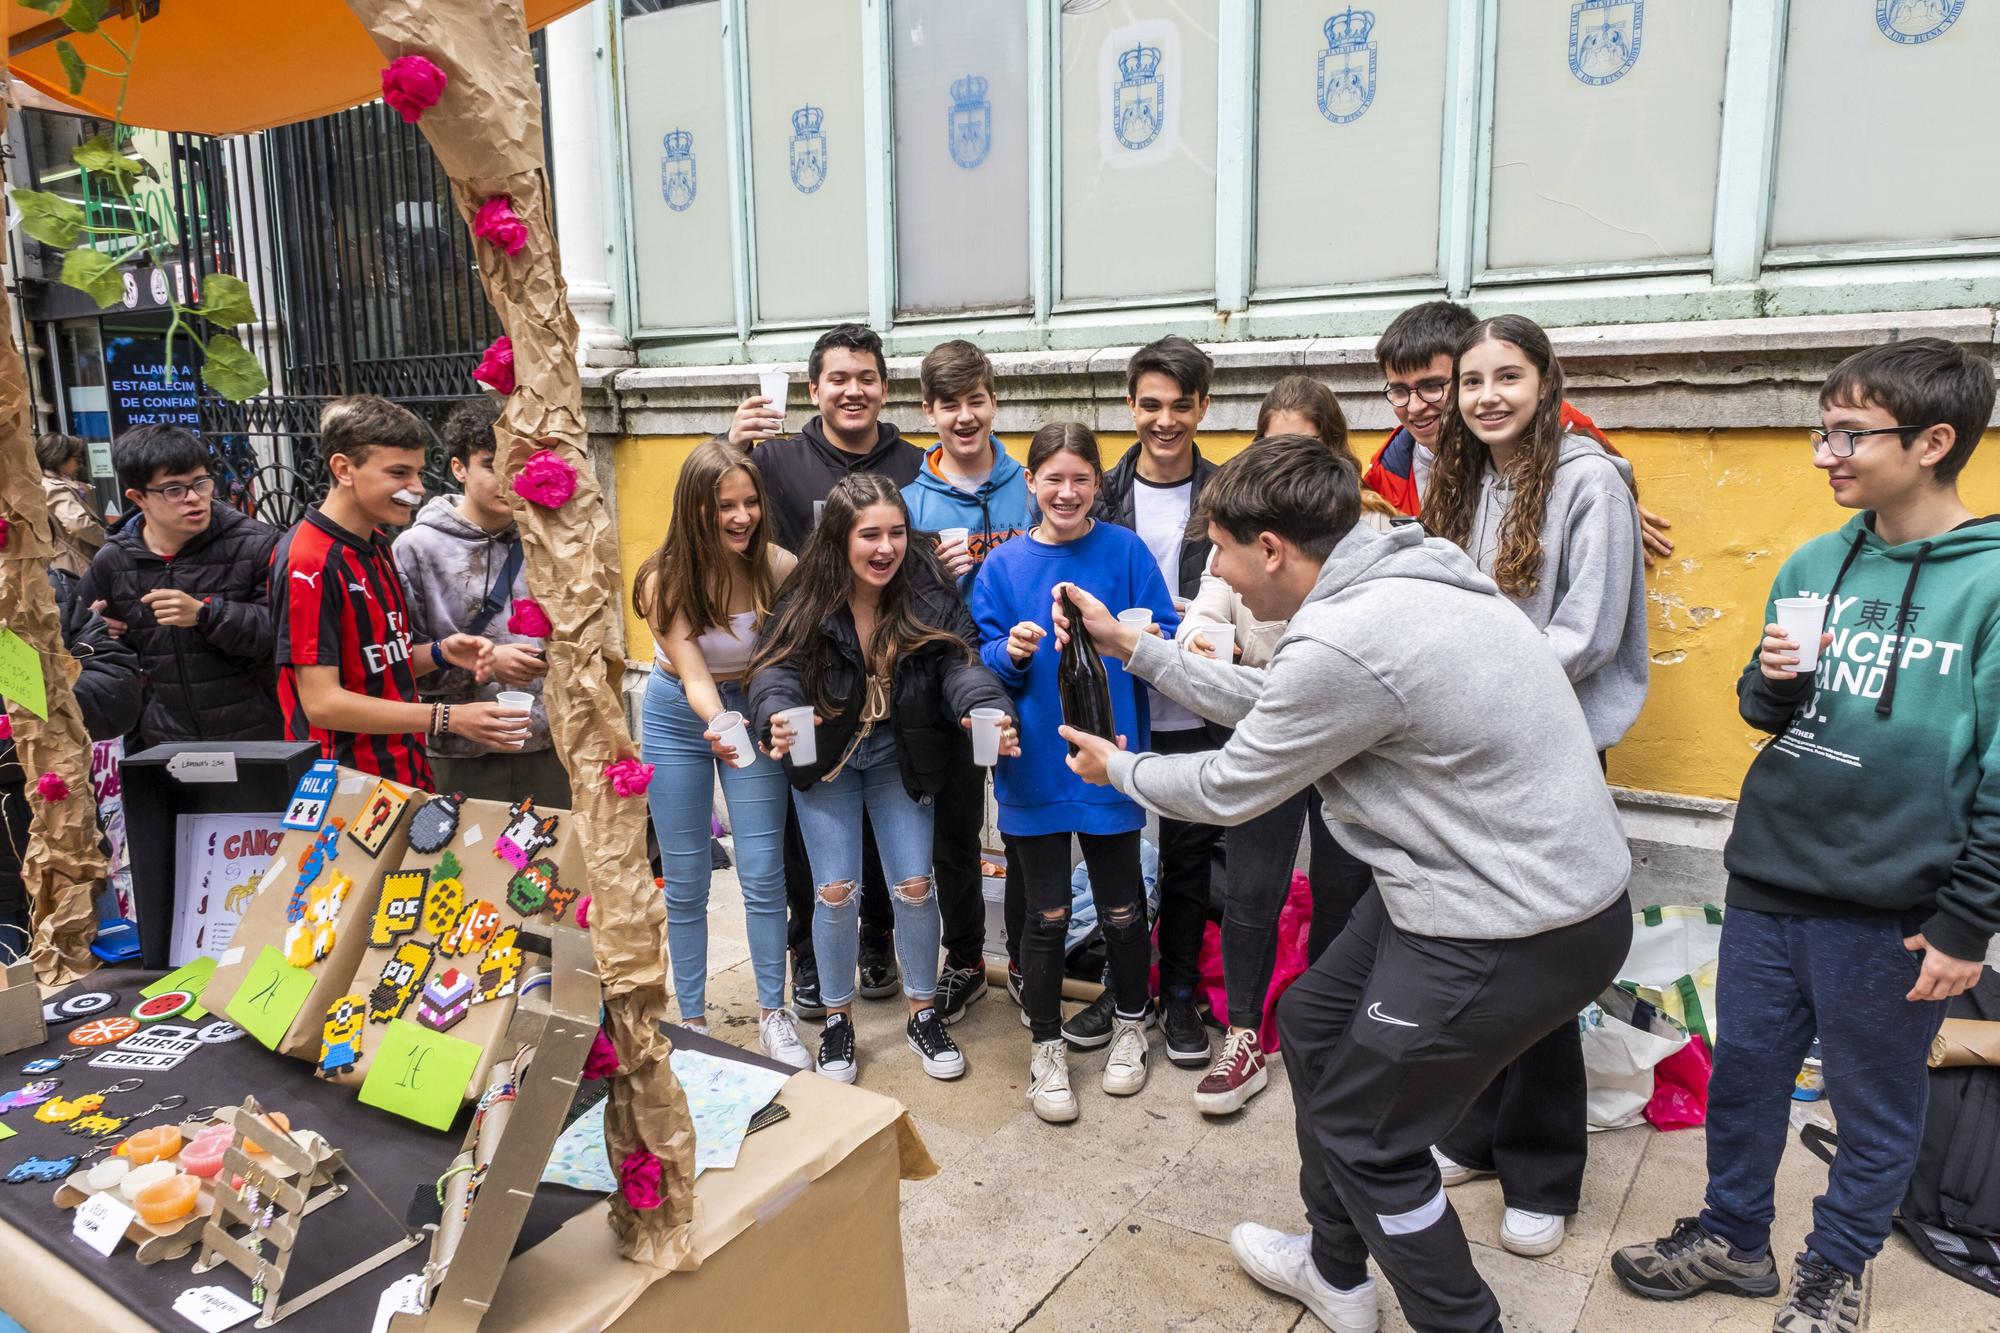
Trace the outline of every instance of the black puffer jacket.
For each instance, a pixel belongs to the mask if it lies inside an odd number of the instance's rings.
[[[169,561],[150,550],[142,539],[143,519],[137,516],[120,527],[98,553],[80,591],[85,605],[104,599],[106,617],[126,622],[125,641],[135,647],[149,683],[139,734],[145,746],[174,741],[280,739],[285,734],[276,698],[273,619],[268,602],[269,563],[281,532],[218,503],[209,526]],[[205,602],[192,628],[163,627],[140,598],[162,586],[183,590]]]
[[[1136,513],[1135,488],[1142,483],[1137,478],[1137,467],[1144,446],[1137,442],[1106,474],[1092,515],[1136,532]],[[1180,548],[1178,578],[1172,581],[1171,592],[1178,597],[1191,599],[1198,594],[1213,545],[1203,536],[1198,539],[1184,540]],[[1202,492],[1218,466],[1202,456],[1197,447],[1194,451],[1190,495],[1190,513],[1198,511]]]
[[[940,585],[926,566],[917,570],[914,592],[919,620],[956,636],[968,651],[937,642],[927,643],[896,661],[889,712],[904,789],[913,799],[937,795],[954,769],[953,757],[965,742],[960,720],[973,708],[993,706],[1016,718],[1014,703],[996,677],[977,661],[977,629],[955,589]],[[816,737],[817,763],[801,767],[785,762],[793,787],[807,791],[839,761],[857,732],[866,693],[862,649],[851,612],[845,607],[824,623],[818,643],[824,692],[834,711],[830,717],[822,710]],[[792,659],[761,669],[749,682],[753,734],[767,744],[773,715],[809,702],[805,663]],[[775,626],[786,598],[782,593],[765,627]]]

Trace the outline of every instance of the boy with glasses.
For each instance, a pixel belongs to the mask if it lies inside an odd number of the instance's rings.
[[[1809,541],[1777,571],[1761,641],[1738,681],[1739,710],[1746,723],[1773,736],[1749,767],[1725,855],[1728,883],[1716,1009],[1724,1015],[1708,1094],[1706,1207],[1659,1240],[1618,1250],[1611,1266],[1625,1286],[1645,1297],[1677,1300],[1710,1291],[1765,1298],[1779,1289],[1770,1242],[1774,1175],[1786,1142],[1792,1080],[1817,1033],[1842,1138],[1775,1329],[1782,1333],[1853,1333],[1861,1327],[1860,1285],[1866,1265],[1881,1248],[1916,1165],[1928,1094],[1927,1056],[1950,999],[1975,985],[2000,918],[2000,730],[1991,703],[2000,697],[2000,516],[1975,517],[1956,487],[1990,417],[1996,395],[1992,363],[1940,338],[1916,338],[1873,348],[1846,359],[1823,385],[1811,456],[1841,507],[1858,511],[1840,530]],[[1803,645],[1779,623],[1779,599],[1802,596],[1826,602],[1815,668],[1799,670]]]
[[[113,444],[113,466],[131,510],[95,556],[77,595],[135,649],[147,679],[145,703],[133,744],[134,750],[165,742],[281,739],[284,727],[276,695],[273,622],[267,594],[269,560],[281,534],[275,529],[215,501],[207,447],[178,425],[145,425],[128,431]]]

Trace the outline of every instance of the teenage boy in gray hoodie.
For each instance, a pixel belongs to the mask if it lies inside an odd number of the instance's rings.
[[[1097,599],[1066,584],[1099,648],[1160,690],[1234,732],[1219,750],[1177,756],[1134,754],[1065,726],[1082,777],[1114,786],[1163,816],[1233,826],[1268,810],[1308,783],[1316,784],[1339,841],[1371,865],[1379,892],[1364,898],[1344,931],[1279,1002],[1278,1023],[1293,1085],[1309,1235],[1289,1235],[1246,1221],[1231,1234],[1235,1256],[1257,1282],[1301,1300],[1333,1330],[1374,1329],[1377,1299],[1365,1262],[1371,1255],[1393,1285],[1412,1327],[1452,1331],[1498,1328],[1499,1304],[1476,1270],[1430,1151],[1501,1068],[1609,985],[1630,944],[1629,854],[1581,707],[1548,641],[1457,548],[1406,524],[1384,534],[1361,524],[1356,468],[1304,436],[1259,441],[1216,472],[1201,506],[1217,569],[1258,619],[1290,621],[1267,667],[1255,670],[1200,658],[1120,624]]]
[[[511,801],[532,795],[543,808],[566,809],[572,804],[569,777],[554,749],[541,691],[547,668],[542,639],[529,631],[541,628],[539,611],[522,606],[529,594],[520,536],[494,466],[497,446],[493,430],[502,410],[499,398],[486,397],[464,401],[448,418],[443,434],[451,469],[464,494],[434,496],[394,543],[393,554],[407,587],[412,633],[421,641],[461,631],[487,637],[495,645],[493,678],[482,683],[460,668],[447,668],[424,678],[421,697],[427,702],[493,701],[502,690],[534,694],[528,737],[518,750],[495,750],[456,735],[429,736],[428,751],[438,791],[479,799]]]

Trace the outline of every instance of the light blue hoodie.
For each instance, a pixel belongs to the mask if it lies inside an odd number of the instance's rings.
[[[933,534],[949,526],[969,528],[969,547],[975,562],[973,570],[960,580],[960,592],[969,597],[973,578],[990,551],[1032,526],[1035,518],[1023,470],[996,438],[990,441],[994,456],[993,472],[975,492],[955,487],[941,472],[942,444],[932,446],[915,480],[901,490],[915,530]]]

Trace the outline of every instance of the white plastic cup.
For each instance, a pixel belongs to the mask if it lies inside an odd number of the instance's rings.
[[[1796,672],[1807,673],[1816,670],[1821,637],[1824,632],[1829,603],[1824,599],[1813,597],[1779,598],[1775,604],[1778,625],[1797,643],[1798,657]]]
[[[939,541],[945,546],[969,542],[970,528],[961,526],[943,528],[938,531]]]
[[[1117,614],[1116,619],[1121,623],[1143,628],[1154,623],[1154,616],[1151,608],[1137,607],[1122,611]]]
[[[813,705],[803,705],[779,711],[773,718],[786,720],[794,734],[789,754],[795,766],[806,766],[816,762],[816,731]]]
[[[1008,715],[998,708],[976,708],[970,711],[973,760],[976,766],[991,767],[996,766],[1002,726]]]
[[[1200,638],[1214,653],[1217,660],[1226,664],[1232,663],[1235,638],[1235,628],[1233,624],[1206,624],[1198,627],[1194,632],[1194,636]]]
[[[782,371],[760,372],[758,378],[760,394],[770,402],[772,410],[781,416],[785,414],[787,405],[789,375]]]
[[[521,715],[525,719],[531,714],[534,702],[534,694],[524,691],[503,691],[496,695],[495,702],[504,712]],[[525,747],[526,738],[525,734],[511,746],[517,749]],[[524,719],[523,728],[524,733],[527,725]]]
[[[710,719],[708,730],[716,734],[723,744],[733,748],[736,757],[732,765],[737,768],[746,768],[756,761],[757,754],[752,744],[744,719],[740,713],[733,711],[725,711]]]
[[[826,502],[823,500],[813,502],[813,526],[817,527],[820,522]]]

